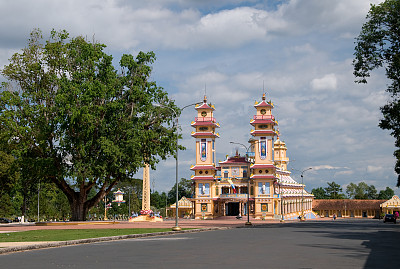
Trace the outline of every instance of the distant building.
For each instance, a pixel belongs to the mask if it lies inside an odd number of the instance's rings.
[[[257,219],[294,219],[303,214],[308,218],[316,217],[312,212],[312,205],[313,195],[304,190],[304,185],[298,183],[290,177],[291,172],[286,169],[289,160],[286,156],[287,149],[285,143],[279,139],[278,132],[275,128],[278,124],[271,111],[274,106],[271,101],[267,102],[264,94],[261,102],[255,102],[256,115],[251,119],[250,123],[254,128],[250,133],[252,137],[249,141],[249,146],[241,145],[247,149],[246,157],[240,156],[237,151],[235,156],[227,156],[226,160],[217,163],[215,156],[216,152],[215,141],[219,136],[215,129],[220,127],[214,116],[215,107],[207,103],[206,97],[201,105],[196,106],[197,116],[191,125],[195,130],[191,134],[196,140],[196,164],[190,168],[194,173],[192,179],[195,185],[194,209],[195,219],[212,219],[222,216],[244,216],[248,214]],[[250,209],[247,213],[248,203]]]
[[[312,207],[313,211],[320,215],[322,217],[333,217],[334,213],[337,217],[372,218],[379,218],[381,211],[381,204],[385,202],[385,200],[369,200],[347,199],[314,199]]]

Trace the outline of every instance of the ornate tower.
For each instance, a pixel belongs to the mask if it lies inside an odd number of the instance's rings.
[[[279,133],[276,142],[275,140],[274,147],[274,154],[275,154],[274,158],[276,167],[283,171],[287,171],[287,167],[289,160],[289,159],[286,155],[287,148],[285,142],[279,139]]]
[[[216,193],[213,193],[215,189],[216,164],[215,147],[215,139],[219,137],[219,134],[214,131],[220,127],[213,115],[215,109],[213,105],[207,104],[207,99],[205,95],[203,104],[196,106],[197,116],[191,124],[191,126],[195,128],[191,135],[196,139],[196,164],[192,165],[191,169],[196,174],[191,178],[195,184],[195,218],[212,218],[214,210],[213,197]]]
[[[274,164],[274,138],[277,134],[275,128],[278,124],[275,118],[272,114],[273,103],[271,101],[267,102],[265,99],[265,94],[263,94],[261,102],[256,102],[254,106],[256,109],[256,114],[250,122],[250,124],[255,128],[250,132],[253,137],[250,141],[252,150],[254,153],[254,164],[250,167],[252,171],[251,178],[253,182],[253,190],[255,211],[254,218],[271,218],[277,213],[276,202],[273,198],[279,198],[274,194],[276,193],[274,184],[276,180],[276,168]]]

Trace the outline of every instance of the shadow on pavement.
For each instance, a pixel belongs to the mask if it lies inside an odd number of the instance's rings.
[[[356,257],[367,256],[366,262],[363,268],[399,268],[400,240],[400,225],[389,223],[383,223],[382,220],[368,219],[345,219],[347,220],[325,221],[313,221],[286,223],[283,225],[269,224],[258,226],[256,228],[275,228],[292,227],[296,229],[296,232],[307,232],[317,234],[320,236],[341,239],[362,241],[361,245],[365,247],[364,249],[351,244],[347,246],[331,244],[304,244],[303,246],[318,248],[324,248],[345,250],[349,257]]]

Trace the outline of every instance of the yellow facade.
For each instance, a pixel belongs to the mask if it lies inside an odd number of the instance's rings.
[[[278,134],[276,128],[278,123],[272,113],[273,105],[272,101],[266,102],[264,93],[261,101],[254,104],[256,111],[250,122],[253,128],[250,132],[251,138],[248,146],[242,145],[247,149],[246,156],[235,155],[217,164],[215,160],[215,138],[219,138],[219,134],[215,133],[215,129],[220,127],[213,115],[215,108],[207,103],[205,98],[203,104],[196,106],[197,116],[191,125],[196,129],[191,134],[196,140],[196,164],[191,167],[194,172],[192,179],[195,183],[195,219],[211,219],[224,216],[246,216],[248,209],[251,217],[257,219],[269,219],[294,218],[303,212],[311,212],[312,195],[304,191],[304,186],[290,178],[290,173],[287,169],[287,164],[289,160],[286,156],[286,144],[281,140],[273,141]]]
[[[178,216],[181,218],[191,218],[193,215],[194,217],[194,205],[192,202],[192,201],[185,197],[182,197],[178,202]],[[169,210],[172,210],[174,216],[176,213],[176,202],[169,207]]]
[[[339,218],[379,218],[381,211],[380,207],[384,200],[371,200],[349,199],[315,199],[312,206],[314,211],[321,217],[323,218],[327,217],[332,218],[334,215]]]
[[[392,198],[385,202],[380,205],[381,208],[383,213],[386,214],[393,214],[396,212],[400,213],[400,198],[396,195],[395,194]]]

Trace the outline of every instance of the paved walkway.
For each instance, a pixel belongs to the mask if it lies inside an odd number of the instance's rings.
[[[169,219],[162,222],[139,222],[117,221],[114,222],[110,221],[105,221],[69,222],[52,222],[51,225],[36,225],[33,223],[28,223],[22,224],[18,223],[6,224],[0,224],[0,232],[5,231],[22,231],[48,229],[106,229],[110,228],[114,229],[135,228],[172,228],[175,224],[175,219]],[[244,225],[247,220],[246,218],[238,220],[235,218],[230,218],[226,219],[206,220],[179,219],[178,225],[182,228],[199,228],[222,227],[232,227]],[[250,220],[254,225],[258,225],[268,223],[279,223],[279,220],[256,220],[251,218]]]

